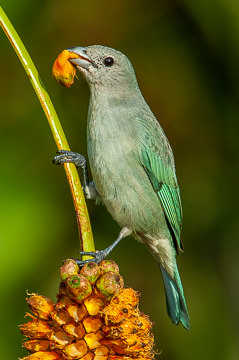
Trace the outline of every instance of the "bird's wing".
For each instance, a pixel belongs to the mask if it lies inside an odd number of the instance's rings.
[[[180,237],[182,225],[182,208],[181,204],[180,191],[178,186],[172,158],[170,154],[171,150],[167,145],[164,149],[160,151],[157,146],[145,146],[142,154],[143,166],[150,180],[154,190],[158,195],[167,221],[174,240],[174,244],[177,251],[183,250],[182,241],[181,243]]]

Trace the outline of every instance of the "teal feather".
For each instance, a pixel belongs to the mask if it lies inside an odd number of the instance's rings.
[[[155,191],[158,195],[166,218],[172,231],[176,251],[183,250],[183,246],[180,237],[182,226],[183,215],[182,214],[182,207],[181,203],[180,192],[177,182],[176,176],[172,166],[168,166],[164,165],[162,160],[158,154],[153,152],[150,148],[146,148],[148,149],[143,153],[143,160],[144,166],[153,187]]]
[[[174,241],[175,251],[184,250],[180,238],[183,218],[180,191],[177,182],[175,171],[170,158],[165,158],[166,150],[164,153],[164,157],[162,158],[159,152],[155,151],[155,147],[149,147],[148,147],[143,154],[143,162],[144,166],[155,192],[157,193],[160,201]],[[180,321],[186,329],[190,329],[190,322],[180,276],[177,268],[176,259],[174,265],[174,278],[171,277],[160,263],[160,267],[164,284],[166,296],[166,301],[168,314],[174,324],[177,325]]]
[[[180,238],[181,231],[182,225],[182,218],[181,203],[179,189],[178,187],[176,188],[175,189],[165,184],[162,184],[161,188],[158,192],[159,197],[165,213],[165,215],[168,221],[173,232],[174,238],[175,236],[177,247],[176,245],[176,250],[181,249],[182,251],[182,244]]]
[[[162,275],[164,284],[166,296],[166,301],[168,314],[174,325],[178,325],[180,321],[184,327],[188,330],[190,327],[190,322],[188,313],[185,299],[182,285],[178,270],[176,264],[175,271],[175,279],[172,279],[162,266],[160,265]]]

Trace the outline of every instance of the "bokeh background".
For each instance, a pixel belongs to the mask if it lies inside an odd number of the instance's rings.
[[[164,128],[174,150],[178,178],[181,189],[184,213],[183,239],[185,251],[178,261],[192,323],[190,332],[172,325],[166,314],[164,291],[158,266],[143,246],[130,238],[125,239],[111,255],[119,264],[127,286],[132,286],[141,293],[141,308],[155,323],[154,328],[156,348],[163,353],[157,357],[162,360],[201,359],[234,360],[239,359],[239,212],[238,173],[239,137],[239,2],[230,0],[150,0],[91,1],[69,0],[2,0],[1,3],[25,44],[34,61],[54,103],[72,149],[86,155],[86,120],[89,96],[88,86],[82,77],[69,89],[58,86],[52,78],[51,67],[58,53],[69,46],[99,44],[106,45],[122,51],[132,60],[143,94]],[[51,164],[56,148],[45,117],[29,81],[7,38],[1,30],[0,35],[0,237],[1,336],[0,359],[14,360],[27,354],[21,347],[22,336],[17,328],[24,320],[26,290],[55,298],[59,281],[58,270],[64,258],[75,257],[79,248],[78,233],[72,201],[63,169]],[[104,207],[88,202],[97,249],[105,248],[117,236],[119,229]]]

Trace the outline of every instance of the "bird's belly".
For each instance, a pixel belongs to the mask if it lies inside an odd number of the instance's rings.
[[[144,169],[137,160],[133,158],[130,152],[126,153],[126,150],[122,152],[122,148],[118,147],[115,143],[108,151],[89,151],[89,156],[92,174],[95,185],[108,211],[121,227],[127,227],[131,229],[133,233],[152,233],[157,234],[163,231],[168,231],[161,205],[157,195],[154,191],[146,173]]]

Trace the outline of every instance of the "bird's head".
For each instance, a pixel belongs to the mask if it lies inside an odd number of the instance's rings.
[[[80,57],[68,60],[83,74],[91,88],[97,88],[101,90],[113,92],[116,91],[126,91],[129,89],[134,89],[138,87],[134,69],[129,59],[122,53],[111,48],[98,45],[92,45],[94,46],[82,47],[74,47],[67,49],[69,52],[74,53]]]

